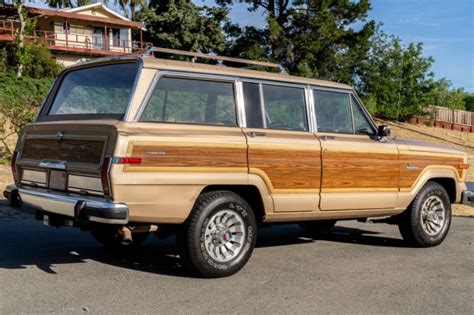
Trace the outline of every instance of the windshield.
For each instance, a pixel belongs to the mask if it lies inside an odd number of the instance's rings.
[[[130,99],[138,67],[136,62],[131,63],[129,62],[84,68],[67,72],[62,79],[61,84],[49,109],[48,116],[84,115],[109,116],[112,118],[121,118],[125,112]]]

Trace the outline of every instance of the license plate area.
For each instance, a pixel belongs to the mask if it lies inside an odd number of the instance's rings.
[[[67,176],[65,171],[55,170],[51,170],[49,176],[49,178],[48,187],[52,189],[65,191],[67,183],[66,182]]]

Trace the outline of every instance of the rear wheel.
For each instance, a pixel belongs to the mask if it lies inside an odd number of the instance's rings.
[[[129,244],[122,244],[123,237],[118,231],[117,227],[105,225],[100,226],[96,226],[92,227],[90,231],[93,237],[106,248],[114,249],[129,248],[137,247],[140,245],[149,237],[150,233],[134,233],[132,236],[132,242]]]
[[[313,236],[319,236],[330,232],[330,231],[334,226],[336,224],[337,220],[322,220],[318,221],[310,221],[300,222],[298,225],[307,233]]]
[[[446,191],[440,184],[433,182],[428,182],[421,190],[407,209],[399,218],[399,230],[404,240],[414,245],[422,247],[429,247],[438,245],[444,240],[448,233],[451,221],[451,206],[449,197]]]
[[[184,264],[190,271],[199,276],[211,278],[229,276],[240,270],[247,262],[254,248],[256,240],[256,223],[254,215],[248,203],[238,195],[229,191],[217,191],[202,194],[197,201],[189,217],[182,227],[177,236],[179,252]]]

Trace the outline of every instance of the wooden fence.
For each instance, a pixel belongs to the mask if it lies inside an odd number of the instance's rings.
[[[434,106],[430,110],[426,116],[417,116],[412,119],[412,123],[420,125],[428,125],[441,128],[462,131],[470,132],[474,132],[474,112],[465,111],[446,108],[444,107]]]

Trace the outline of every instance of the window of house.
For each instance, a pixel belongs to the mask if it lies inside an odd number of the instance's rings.
[[[343,133],[353,133],[352,114],[351,108],[350,93],[319,90],[313,90],[314,102],[317,124],[317,130],[320,132]]]
[[[235,99],[234,94],[234,87],[232,82],[213,81],[193,79],[163,77],[158,81],[142,115],[140,121],[151,122],[160,122],[181,123],[232,126],[237,126]]]
[[[113,45],[116,46],[121,46],[120,41],[121,40],[120,35],[120,29],[113,28],[112,31],[112,37]]]
[[[63,29],[63,33],[66,34],[70,34],[70,23],[67,21],[63,21],[63,25],[62,23]]]
[[[264,116],[266,128],[275,129],[301,131],[308,131],[308,125],[305,107],[304,89],[302,88],[289,87],[263,84],[262,88],[264,103]]]

